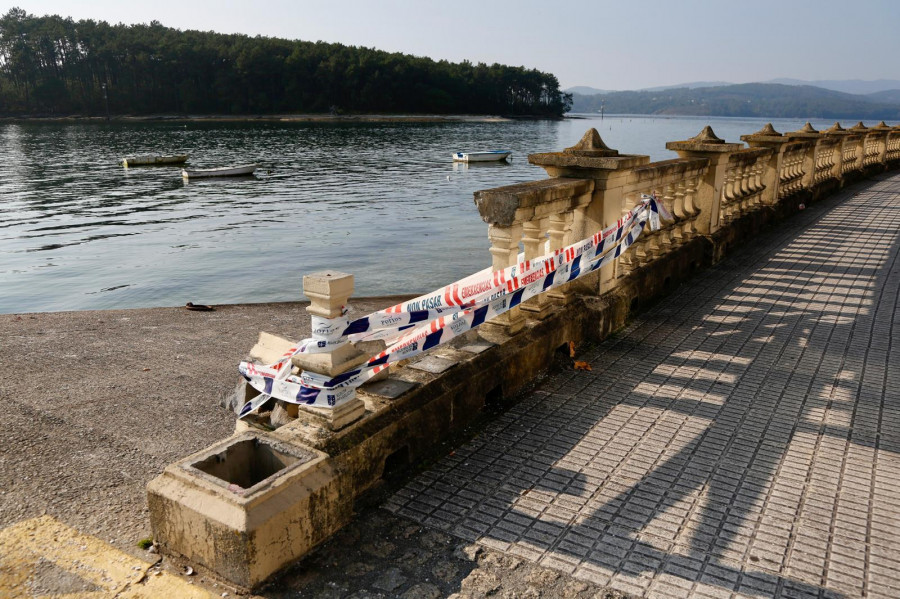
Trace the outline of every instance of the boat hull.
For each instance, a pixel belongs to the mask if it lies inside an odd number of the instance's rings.
[[[122,161],[123,167],[165,165],[176,164],[184,164],[187,160],[189,155],[173,155],[169,156],[153,155],[145,155],[141,156],[127,156]]]
[[[452,155],[454,161],[465,162],[479,162],[500,161],[505,160],[511,155],[511,151],[507,151],[502,151],[467,152],[457,152]]]
[[[182,177],[186,179],[221,177],[252,175],[254,171],[259,167],[255,164],[242,165],[231,167],[208,169],[182,169]]]

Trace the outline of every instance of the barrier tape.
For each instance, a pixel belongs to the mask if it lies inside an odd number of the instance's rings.
[[[241,418],[254,411],[271,397],[298,404],[335,406],[352,396],[353,390],[395,362],[412,357],[448,341],[548,290],[579,278],[615,260],[637,240],[648,223],[652,231],[660,229],[660,219],[673,220],[664,205],[653,196],[642,195],[642,203],[615,224],[587,239],[531,261],[523,261],[502,271],[482,271],[430,293],[350,322],[342,318],[313,320],[314,336],[286,352],[278,363],[265,366],[242,362],[238,371],[262,394],[246,404],[239,414]],[[305,371],[298,376],[291,374],[291,357],[302,352],[315,353],[321,343],[338,342],[345,336],[352,340],[390,339],[392,344],[361,367],[334,377]],[[461,283],[474,286],[476,290],[465,301],[460,294]]]

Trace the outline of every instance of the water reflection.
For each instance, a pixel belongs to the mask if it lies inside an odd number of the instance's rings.
[[[751,119],[604,118],[598,119],[496,123],[278,123],[0,124],[0,313],[210,303],[274,301],[298,299],[302,274],[328,268],[356,274],[356,295],[423,292],[486,266],[490,261],[486,230],[471,200],[476,190],[546,177],[542,169],[528,164],[527,154],[558,150],[576,142],[588,127],[597,126],[608,145],[626,153],[649,153],[653,159],[672,158],[663,142],[693,136],[708,122],[729,142],[760,128],[763,121]],[[125,169],[118,162],[128,154],[189,154],[188,167],[201,168],[256,162],[261,166],[254,177],[184,180],[179,165]],[[452,151],[505,148],[514,152],[510,163],[452,163]],[[802,122],[776,122],[780,130],[799,128]]]

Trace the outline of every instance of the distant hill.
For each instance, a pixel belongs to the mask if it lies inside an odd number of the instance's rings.
[[[797,86],[798,85],[813,86],[822,88],[851,94],[870,95],[879,92],[900,89],[900,80],[884,79],[872,80],[868,81],[864,80],[819,80],[809,81],[794,79],[781,78],[768,81],[765,83],[772,83]]]
[[[585,86],[576,86],[564,90],[565,92],[570,93],[584,95],[590,95],[610,93],[615,90],[606,90]]]
[[[636,91],[659,91],[678,88],[693,88],[711,87],[731,85],[731,83],[722,81],[712,82],[699,81],[667,86],[661,86],[649,88],[643,88]],[[595,88],[587,86],[576,86],[564,90],[565,92],[570,93],[584,95],[589,95],[613,93],[618,90],[607,90]]]
[[[700,81],[696,82],[692,82],[675,85],[661,86],[647,88],[643,88],[637,91],[663,91],[671,89],[686,88],[692,89],[712,87],[719,87],[733,85],[731,82],[719,81]]]
[[[650,114],[759,117],[811,118],[900,120],[900,104],[879,101],[864,97],[815,87],[760,83],[750,83],[715,87],[670,89],[659,91],[628,91],[586,96],[574,93],[572,112],[597,112],[602,105],[606,114]]]
[[[863,97],[873,102],[879,103],[900,104],[900,89],[893,89],[867,94]]]

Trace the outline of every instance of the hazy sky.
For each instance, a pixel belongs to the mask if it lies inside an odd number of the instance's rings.
[[[593,0],[509,0],[505,1],[303,0],[130,1],[114,0],[13,0],[2,12],[15,5],[34,15],[52,14],[130,24],[157,20],[170,27],[343,43],[450,60],[524,65],[556,74],[563,88],[584,85],[605,89],[631,89],[696,81],[720,80],[738,83],[784,77],[803,79],[900,79],[900,0],[749,0]]]

